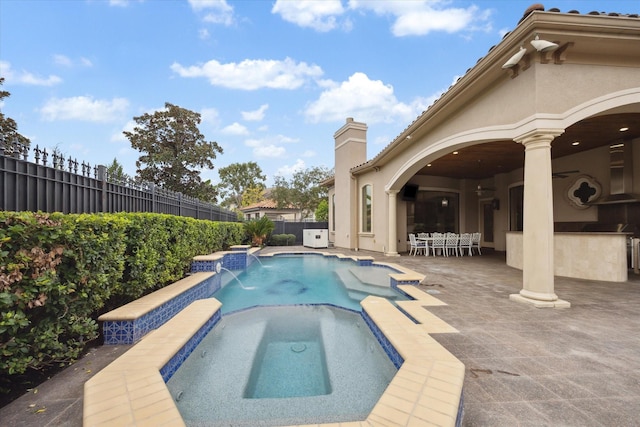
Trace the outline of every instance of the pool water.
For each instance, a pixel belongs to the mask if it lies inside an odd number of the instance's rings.
[[[222,289],[212,295],[223,304],[222,314],[257,306],[308,304],[330,304],[358,311],[360,310],[360,301],[369,295],[381,296],[391,300],[407,299],[391,288],[389,274],[395,272],[388,268],[368,266],[359,266],[351,260],[342,260],[332,257],[305,255],[281,256],[260,258],[260,262],[255,262],[242,272],[235,272],[222,271]]]
[[[366,418],[394,376],[397,370],[377,341],[359,313],[328,306],[294,306],[290,307],[262,307],[226,315],[214,329],[208,334],[169,381],[167,385],[187,426],[268,426],[339,422],[362,420]]]
[[[331,386],[328,373],[322,333],[319,321],[308,322],[292,325],[289,318],[281,316],[270,318],[267,322],[265,331],[257,350],[256,356],[244,395],[245,398],[282,398],[324,395],[331,393]]]

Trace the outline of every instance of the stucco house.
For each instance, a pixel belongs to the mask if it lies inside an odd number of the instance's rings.
[[[329,187],[329,239],[336,247],[380,252],[393,257],[406,250],[407,234],[414,231],[482,232],[483,246],[506,252],[507,264],[523,270],[523,289],[511,299],[544,307],[568,307],[570,303],[557,297],[554,287],[554,275],[611,281],[626,281],[635,240],[629,237],[640,236],[640,177],[640,19],[637,14],[566,11],[535,5],[528,9],[514,30],[510,32],[400,134],[372,159],[366,159],[367,125],[350,118],[335,133],[335,176],[324,183]]]
[[[277,203],[271,199],[266,199],[261,201],[239,209],[247,220],[258,219],[265,216],[274,221],[300,221],[302,217],[300,210],[292,207],[278,208]]]

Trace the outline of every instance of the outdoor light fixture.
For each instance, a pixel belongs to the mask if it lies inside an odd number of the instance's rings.
[[[517,65],[527,52],[525,48],[521,46],[519,51],[510,58],[502,67],[503,69],[507,69],[515,67]]]
[[[559,45],[555,43],[544,40],[539,39],[538,33],[537,35],[536,33],[535,38],[535,39],[530,42],[533,47],[539,52],[550,52],[555,50],[558,49]]]
[[[443,198],[441,202],[442,207],[448,207],[448,200],[447,198]]]

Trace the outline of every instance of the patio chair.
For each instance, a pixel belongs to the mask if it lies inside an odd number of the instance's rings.
[[[472,249],[475,248],[477,249],[479,254],[481,255],[481,245],[480,247],[481,239],[481,233],[477,232],[476,233],[472,233],[472,241],[471,245],[470,250],[472,253]]]
[[[420,251],[422,251],[426,256],[426,252],[428,249],[426,243],[426,242],[417,240],[415,234],[410,233],[412,234],[409,234],[410,244],[410,252],[409,254],[414,256]]]
[[[459,238],[458,247],[460,255],[462,256],[465,254],[465,250],[467,251],[469,256],[472,256],[471,246],[472,242],[472,234],[470,233],[462,233]]]
[[[445,246],[445,256],[449,255],[451,251],[457,256],[459,255],[458,250],[458,242],[459,238],[458,234],[454,233],[447,233],[446,237]]]
[[[446,239],[445,234],[433,232],[432,235],[431,249],[434,256],[437,255],[437,251],[439,250],[442,255],[445,255],[445,245]]]

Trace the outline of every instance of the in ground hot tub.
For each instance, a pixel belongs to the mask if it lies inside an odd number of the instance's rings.
[[[216,426],[266,426],[365,420],[397,371],[392,363],[359,313],[330,306],[309,306],[263,307],[226,315],[194,351],[170,380],[167,385],[186,424]]]

